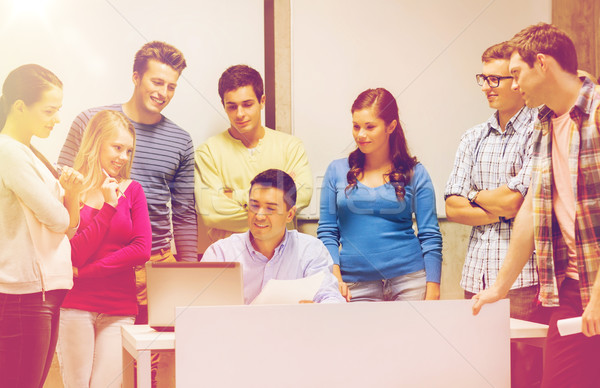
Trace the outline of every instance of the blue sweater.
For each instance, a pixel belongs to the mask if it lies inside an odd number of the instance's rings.
[[[409,184],[405,187],[406,193],[402,201],[397,200],[393,186],[388,183],[375,188],[370,188],[359,182],[346,196],[345,189],[347,185],[346,175],[349,170],[348,158],[332,161],[326,172],[321,193],[320,218],[317,234],[329,251],[335,264],[339,264],[344,281],[351,282],[388,279],[425,269],[428,282],[440,283],[442,254],[442,240],[437,219],[434,188],[426,169],[420,163],[415,166],[413,176]],[[414,212],[419,232],[415,235],[412,218]]]

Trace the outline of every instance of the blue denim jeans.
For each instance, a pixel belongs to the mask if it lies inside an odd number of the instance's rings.
[[[359,282],[352,282],[348,283],[352,298],[350,302],[356,302],[367,301],[371,302],[382,301],[407,301],[424,300],[426,292],[426,274],[424,269],[413,273],[408,274],[389,279]]]
[[[0,384],[4,387],[35,388],[42,388],[52,362],[58,336],[60,306],[66,294],[67,290],[54,290],[45,292],[45,301],[42,301],[42,293],[26,294],[0,294]]]

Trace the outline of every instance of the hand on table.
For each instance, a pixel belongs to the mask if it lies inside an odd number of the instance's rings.
[[[472,300],[474,301],[472,308],[473,315],[477,315],[481,309],[483,305],[489,303],[493,303],[503,298],[503,297],[493,286],[490,288],[482,291],[474,296],[473,296]]]

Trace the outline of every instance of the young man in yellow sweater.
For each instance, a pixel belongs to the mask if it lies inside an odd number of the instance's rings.
[[[303,144],[297,137],[262,126],[261,115],[265,102],[263,91],[263,80],[257,71],[245,65],[236,65],[228,68],[219,79],[219,93],[226,113],[230,121],[230,127],[225,131],[208,139],[205,143],[198,147],[195,153],[195,185],[196,209],[207,230],[211,243],[235,233],[248,231],[247,218],[247,208],[249,188],[252,178],[262,171],[273,168],[282,170],[292,176],[298,188],[297,208],[304,208],[309,204],[312,193],[312,176]]]

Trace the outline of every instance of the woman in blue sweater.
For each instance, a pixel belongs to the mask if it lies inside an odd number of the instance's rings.
[[[318,236],[328,249],[334,261],[333,271],[339,282],[340,291],[348,300],[359,301],[408,300],[439,299],[440,289],[442,239],[436,213],[434,188],[426,169],[410,155],[399,119],[396,100],[390,92],[382,88],[366,90],[359,95],[352,105],[353,135],[358,148],[346,158],[333,161],[326,171],[321,197]],[[418,234],[413,229],[413,213],[416,219]]]

